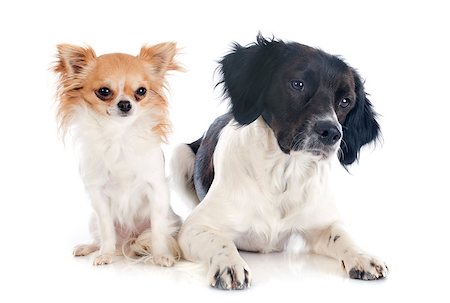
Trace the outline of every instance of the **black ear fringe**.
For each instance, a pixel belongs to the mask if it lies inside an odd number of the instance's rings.
[[[348,115],[343,126],[343,139],[341,145],[341,151],[339,158],[341,164],[345,166],[353,163],[359,159],[360,149],[365,145],[378,140],[381,135],[380,127],[377,121],[377,114],[374,110],[372,105],[368,98],[364,90],[363,83],[357,72],[353,70],[354,79],[355,81],[356,101],[356,105]]]
[[[230,109],[236,121],[242,125],[247,125],[253,122],[260,116],[264,109],[265,101],[265,93],[275,68],[276,62],[279,58],[278,53],[284,44],[281,40],[264,38],[259,32],[256,38],[256,42],[247,46],[243,46],[235,42],[232,47],[232,50],[219,61],[218,71],[221,78],[215,87],[222,85],[223,92],[223,96],[230,99]]]

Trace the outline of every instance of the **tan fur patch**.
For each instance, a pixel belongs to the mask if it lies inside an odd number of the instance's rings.
[[[123,91],[127,98],[133,98],[141,108],[151,107],[152,116],[157,118],[156,124],[151,131],[158,135],[165,142],[170,129],[167,100],[164,92],[167,88],[165,76],[169,70],[181,70],[180,66],[173,60],[177,51],[175,43],[169,42],[150,46],[143,46],[138,56],[117,53],[104,55],[97,57],[91,47],[82,47],[66,44],[58,45],[57,60],[53,69],[59,76],[57,95],[59,101],[57,114],[59,129],[63,136],[67,131],[73,114],[74,106],[82,103],[100,115],[106,116],[112,101],[116,99],[118,91]],[[95,94],[101,87],[106,87],[112,91],[112,97],[102,100]],[[136,98],[135,92],[140,87],[147,88],[147,94],[142,98]]]

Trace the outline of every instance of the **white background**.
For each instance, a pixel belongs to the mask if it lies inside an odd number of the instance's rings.
[[[449,302],[449,183],[449,70],[449,10],[442,2],[358,1],[180,1],[58,1],[3,1],[0,5],[0,162],[0,302],[91,302],[170,301],[184,299],[201,301],[286,300],[303,302],[336,300],[342,302],[366,302],[423,300]],[[304,43],[344,57],[349,64],[357,68],[366,80],[366,88],[379,114],[384,138],[382,145],[364,150],[359,165],[352,166],[349,174],[342,169],[336,170],[336,191],[341,212],[356,240],[368,251],[385,260],[391,269],[389,279],[377,282],[352,281],[345,277],[337,261],[297,251],[299,245],[292,245],[288,253],[267,255],[243,254],[253,271],[255,285],[248,291],[230,293],[209,289],[205,279],[205,268],[186,262],[169,269],[121,262],[105,267],[92,267],[90,257],[76,259],[71,256],[72,246],[90,240],[87,228],[90,207],[78,175],[77,162],[69,139],[64,146],[57,136],[54,115],[55,76],[49,71],[58,43],[90,44],[98,54],[110,52],[138,53],[142,43],[156,43],[169,40],[177,41],[182,50],[178,58],[188,71],[170,76],[171,91],[170,100],[174,131],[170,139],[171,145],[197,139],[217,115],[225,110],[218,90],[214,90],[216,61],[228,51],[233,40],[245,44],[252,42],[259,30],[265,35]],[[177,196],[173,195],[175,207],[185,215],[186,209]]]

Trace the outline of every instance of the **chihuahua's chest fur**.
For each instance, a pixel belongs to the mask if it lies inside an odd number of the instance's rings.
[[[81,175],[85,185],[90,191],[95,190],[105,197],[115,219],[119,223],[129,225],[129,222],[144,221],[149,214],[149,204],[147,192],[159,182],[164,173],[164,160],[160,145],[160,138],[151,132],[151,120],[138,117],[134,119],[126,119],[121,118],[111,119],[100,117],[86,109],[80,108],[78,113],[75,117],[75,137],[80,147],[81,158],[80,167]]]

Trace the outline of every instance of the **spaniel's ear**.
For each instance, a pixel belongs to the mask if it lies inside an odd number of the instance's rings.
[[[231,100],[231,110],[235,119],[239,124],[244,125],[250,124],[258,118],[263,112],[265,103],[266,90],[269,85],[276,64],[275,59],[281,57],[276,54],[281,51],[281,46],[285,44],[281,41],[267,40],[259,34],[257,37],[257,42],[247,47],[244,47],[236,43],[231,52],[224,57],[220,62],[220,71],[222,75],[222,80],[218,83],[223,85],[224,93]]]
[[[377,115],[373,109],[371,102],[368,99],[364,90],[363,82],[357,72],[353,70],[353,74],[355,83],[356,103],[354,107],[346,118],[343,127],[343,139],[341,145],[342,152],[339,157],[340,161],[343,165],[349,165],[358,159],[359,153],[362,146],[376,140],[380,134],[380,128],[376,119]]]

